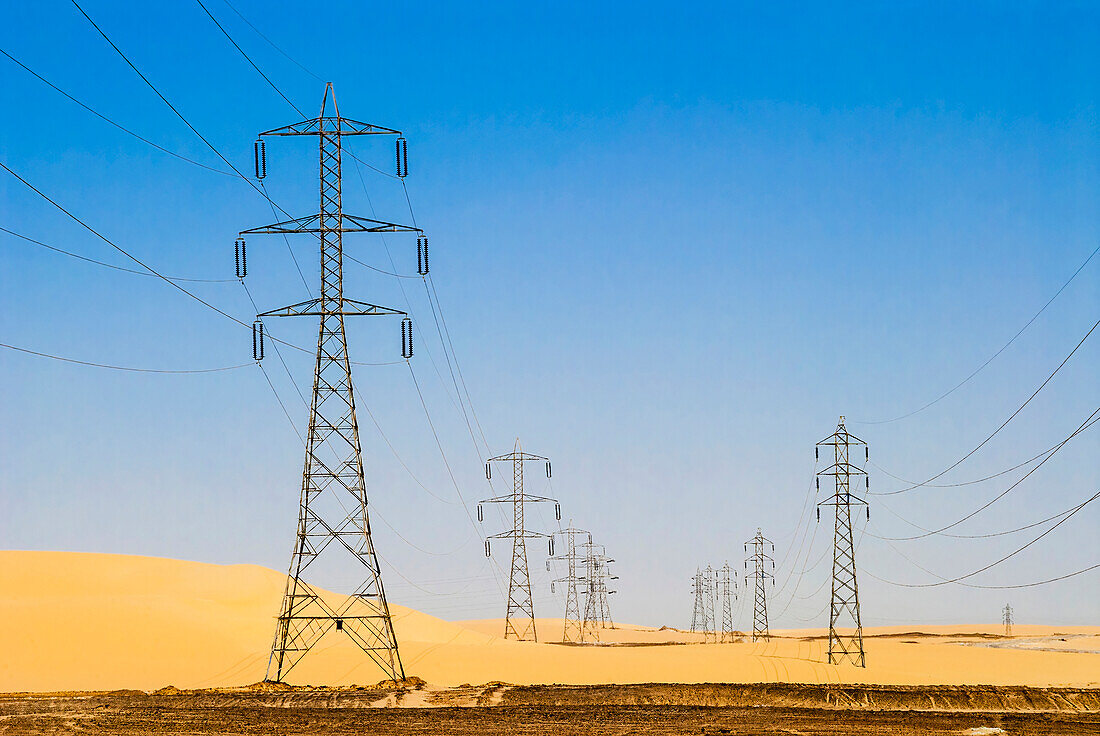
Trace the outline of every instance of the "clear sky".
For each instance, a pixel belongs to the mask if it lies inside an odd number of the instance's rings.
[[[364,319],[348,331],[354,359],[368,363],[355,371],[375,539],[392,599],[452,619],[502,616],[503,545],[486,562],[480,536],[503,530],[494,512],[479,527],[463,508],[498,491],[485,483],[481,456],[506,452],[519,435],[527,450],[553,458],[555,476],[528,489],[560,498],[565,518],[592,531],[617,561],[615,618],[649,624],[690,624],[692,576],[699,565],[743,562],[742,544],[759,527],[777,544],[773,626],[827,625],[829,512],[818,527],[808,502],[814,443],[832,432],[841,413],[871,448],[871,490],[890,491],[938,474],[983,441],[1046,379],[1099,317],[1100,257],[1093,259],[1020,337],[971,381],[928,409],[889,424],[959,384],[1024,326],[1100,244],[1100,10],[1092,3],[699,4],[357,3],[310,4],[232,0],[236,9],[291,58],[267,43],[223,0],[203,0],[213,15],[294,104],[314,115],[330,79],[344,115],[404,131],[410,143],[408,188],[418,224],[430,234],[432,275],[473,409],[468,430],[423,284],[347,264],[348,296],[411,311],[418,329],[413,369],[455,480],[453,485],[400,350],[396,322]],[[0,233],[0,342],[81,360],[160,369],[243,368],[207,374],[140,374],[73,365],[0,349],[0,547],[130,553],[285,568],[296,522],[302,446],[251,354],[249,332],[156,279],[95,266]],[[103,122],[0,55],[0,160],[111,239],[169,276],[229,281],[185,286],[246,323],[256,311],[233,277],[233,235],[273,219],[268,203],[244,182],[171,157]],[[871,497],[871,519],[858,549],[864,622],[992,622],[1010,601],[1020,622],[1098,623],[1100,571],[1037,589],[896,588],[967,574],[1032,541],[1054,522],[1000,537],[883,542],[955,521],[1005,490],[1034,464],[982,483]],[[193,125],[242,171],[250,171],[254,135],[298,118],[192,0],[146,3],[80,0],[84,9]],[[216,169],[225,166],[124,63],[68,0],[7,4],[0,27],[0,48],[87,105],[156,144]],[[1059,443],[1100,405],[1100,335],[1094,335],[1004,431],[936,483],[961,483],[1008,469]],[[973,536],[1014,529],[1068,510],[1100,490],[1100,434],[1087,429],[1005,497],[952,532]],[[1098,562],[1099,501],[1017,555],[967,583],[1011,586],[1051,578]],[[0,226],[90,259],[137,267],[0,170]],[[295,215],[316,211],[316,150],[306,140],[269,141],[267,191]],[[248,288],[262,310],[302,300],[307,292],[282,239],[250,240]],[[411,216],[394,178],[345,166],[345,211],[400,222]],[[310,387],[311,357],[287,349],[286,371],[270,349],[264,365],[298,432],[307,416],[297,392]],[[416,249],[409,236],[359,236],[346,249],[370,266],[413,275]],[[542,546],[531,548],[539,615],[560,615],[560,596],[550,594]],[[365,162],[392,171],[390,139],[348,144]],[[309,347],[316,340],[314,323],[271,323],[277,337]],[[316,244],[302,238],[290,245],[313,289],[317,278]],[[542,531],[555,524],[550,507],[530,517]]]

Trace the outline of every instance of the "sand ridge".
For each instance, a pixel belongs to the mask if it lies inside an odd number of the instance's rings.
[[[228,687],[256,682],[264,677],[274,622],[285,580],[284,574],[255,565],[219,565],[137,556],[57,552],[0,551],[0,691],[91,690]],[[540,643],[503,641],[500,621],[449,622],[397,605],[391,607],[407,673],[441,686],[498,681],[520,684],[763,682],[998,685],[1100,687],[1100,627],[1017,627],[1021,647],[996,637],[996,628],[971,626],[897,627],[867,630],[868,669],[823,664],[827,646],[820,630],[784,631],[767,643],[701,644],[699,635],[668,629],[623,625],[600,633],[604,646],[564,646],[551,642],[561,637],[561,620],[539,620]],[[290,675],[290,682],[338,685],[377,683],[380,674],[351,643],[331,633]]]

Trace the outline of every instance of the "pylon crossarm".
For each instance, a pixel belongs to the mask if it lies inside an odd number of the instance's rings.
[[[265,234],[302,234],[327,232],[356,233],[394,233],[398,232],[423,233],[422,229],[412,226],[339,213],[339,227],[333,226],[332,220],[336,218],[330,214],[326,214],[324,223],[321,222],[321,214],[316,214],[241,231],[238,235]]]
[[[827,468],[816,474],[824,476],[829,475],[833,476],[860,475],[865,475],[868,473],[858,466],[847,462],[835,463]]]
[[[515,451],[505,455],[489,458],[487,462],[502,461],[508,461],[521,460],[525,461],[529,460],[534,461],[547,461],[548,458],[520,451]]]
[[[322,299],[312,299],[292,305],[258,314],[256,318],[265,317],[322,316],[334,315],[351,316],[370,316],[387,315],[406,316],[406,312],[351,299],[344,298],[339,301],[339,309],[322,309]]]
[[[518,534],[515,530],[511,530],[486,537],[486,539],[548,539],[553,535],[526,530]]]
[[[318,118],[314,118],[260,133],[259,136],[290,136],[303,135],[332,134],[339,130],[339,135],[403,135],[400,131],[337,116],[323,116]]]
[[[546,497],[536,496],[524,493],[525,494],[511,494],[504,496],[481,500],[477,503],[513,503],[520,499],[525,503],[530,502],[557,502],[557,499]]]
[[[847,499],[841,498],[835,495],[825,500],[818,503],[818,506],[831,506],[868,505],[868,502],[853,494],[847,494]]]

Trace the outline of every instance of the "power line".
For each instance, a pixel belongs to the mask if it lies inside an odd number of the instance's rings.
[[[1022,327],[997,351],[962,381],[936,398],[917,409],[908,413],[890,419],[873,421],[853,421],[858,424],[883,424],[901,420],[919,413],[932,406],[953,393],[971,380],[1001,354],[1026,330],[1033,324],[1036,320],[1070,284],[1100,250],[1099,245],[1063,284],[1055,293],[1030,319],[1026,324]]]
[[[319,82],[323,83],[326,81],[311,71],[292,57],[264,34],[253,24],[234,6],[227,0],[223,0],[227,6],[259,36],[281,54]]]
[[[913,588],[921,588],[936,587],[947,584],[958,583],[984,572],[1004,562],[1030,547],[1048,535],[1083,509],[1090,503],[1100,497],[1099,490],[1088,499],[1080,504],[1063,518],[1044,532],[1012,552],[985,566],[966,574],[953,578],[945,578],[929,571],[924,571],[938,578],[939,582],[918,584],[901,583],[876,577],[880,581],[900,587]]]
[[[0,231],[52,251],[80,260],[111,269],[142,276],[155,276],[147,271],[141,271],[111,264],[84,256],[56,247],[6,228],[0,226]],[[172,276],[166,277],[174,281],[200,283],[229,283],[235,279],[203,279]]]
[[[923,482],[898,490],[880,494],[885,496],[903,493],[925,486],[931,481],[938,479],[958,466],[981,449],[1007,426],[1049,383],[1058,373],[1092,334],[1100,324],[1099,319],[1087,332],[1070,352],[1043,382],[1002,424],[975,447],[952,465]]]
[[[252,331],[252,325],[244,322],[195,294],[147,264],[118,245],[37,188],[0,160],[0,168],[2,168],[56,208],[104,242],[158,278],[189,297],[226,318]],[[305,349],[287,342],[278,341],[295,349],[305,352],[311,352]]]
[[[1043,459],[1039,464],[1032,468],[1023,476],[994,498],[974,511],[950,524],[935,530],[925,530],[925,534],[909,537],[895,538],[882,538],[894,541],[910,541],[920,539],[939,534],[960,524],[972,518],[992,505],[1007,495],[1054,456],[1060,449],[1079,433],[1085,430],[1098,420],[1100,420],[1097,416],[1100,412],[1098,407],[1083,423],[1052,452]]]
[[[216,26],[245,59],[275,91],[281,97],[304,119],[305,115],[274,83],[255,63],[231,36],[203,3],[202,0],[196,0],[197,3]]]
[[[250,363],[203,369],[153,369],[102,363],[82,360],[46,353],[0,342],[0,348],[3,348],[23,353],[68,363],[118,371],[161,374],[195,374],[221,372],[247,367]]]
[[[1035,527],[1062,517],[1074,510],[1075,506],[1041,520],[1029,523],[1029,524],[1011,529],[982,534],[967,535],[951,534],[939,534],[943,536],[958,539],[983,539],[1009,535]],[[886,510],[899,519],[924,531],[929,531],[910,522],[883,505]],[[905,541],[900,538],[889,538],[867,532],[868,536],[885,541]]]
[[[170,150],[152,141],[129,129],[112,119],[102,114],[88,105],[54,84],[27,66],[22,62],[4,50],[0,49],[2,54],[42,82],[82,108],[121,131],[143,142],[160,151],[183,161],[213,172],[233,177],[235,174],[202,163]]]

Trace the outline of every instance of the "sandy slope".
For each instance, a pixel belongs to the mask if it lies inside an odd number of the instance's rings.
[[[224,566],[135,556],[44,552],[0,552],[0,691],[152,689],[171,684],[186,688],[244,684],[262,679],[283,582],[282,573],[251,565]],[[407,672],[439,685],[501,681],[518,683],[741,682],[869,682],[889,684],[1008,684],[1100,686],[1100,627],[1018,627],[1021,647],[996,646],[968,634],[982,633],[981,626],[920,627],[929,636],[913,635],[911,626],[872,631],[867,643],[868,669],[822,665],[825,646],[818,631],[785,632],[770,642],[699,645],[697,635],[626,626],[601,637],[612,646],[578,647],[500,640],[500,621],[450,623],[400,606],[392,607]],[[295,669],[290,681],[320,684],[374,683],[381,677],[372,664],[340,635],[333,634]],[[561,621],[540,621],[542,638],[560,638]],[[1053,634],[1078,635],[1061,642]]]

